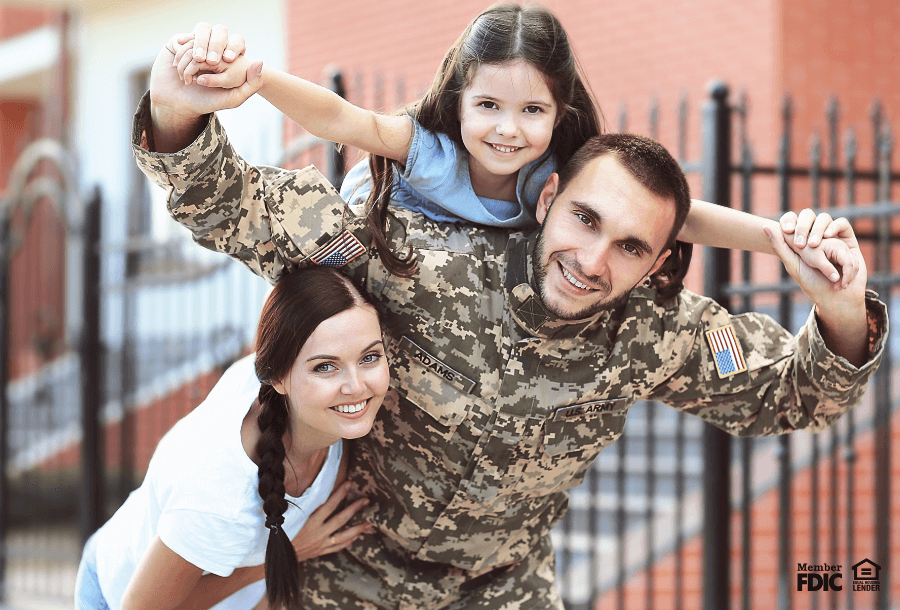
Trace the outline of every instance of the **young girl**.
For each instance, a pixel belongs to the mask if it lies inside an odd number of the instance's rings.
[[[194,43],[185,37],[185,46],[176,53],[175,63],[186,84],[232,88],[251,81],[265,98],[309,132],[324,139],[368,151],[370,181],[363,163],[349,171],[341,193],[351,202],[364,198],[377,212],[372,233],[390,271],[408,273],[415,261],[398,259],[381,239],[390,200],[439,221],[465,221],[500,227],[535,227],[536,200],[548,176],[564,163],[585,141],[601,132],[602,122],[594,99],[584,83],[564,29],[552,13],[543,7],[501,3],[485,10],[470,23],[444,57],[429,92],[398,115],[383,115],[357,107],[323,87],[250,61],[241,55],[233,63],[203,64],[210,28],[202,23],[194,32],[206,30],[200,54],[186,52]],[[771,253],[771,247],[763,232],[764,219],[695,199],[679,240],[706,245]],[[837,283],[840,275],[822,252],[805,250],[804,259]],[[689,256],[689,246],[670,256],[671,268],[683,268],[678,255]],[[231,54],[240,55],[242,48],[229,42]],[[347,197],[357,185],[363,188]]]
[[[370,430],[388,387],[389,377],[378,314],[372,303],[343,276],[327,267],[314,267],[286,275],[275,286],[263,309],[257,331],[256,353],[231,366],[201,405],[181,420],[160,440],[142,484],[86,545],[76,584],[76,608],[206,608],[227,597],[217,608],[252,608],[267,590],[270,607],[300,607],[298,561],[342,549],[371,526],[362,524],[337,532],[366,501],[362,498],[326,521],[346,495],[347,454],[342,451],[342,438],[359,438]]]

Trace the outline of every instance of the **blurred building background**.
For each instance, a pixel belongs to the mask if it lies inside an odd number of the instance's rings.
[[[166,39],[202,20],[225,24],[245,37],[251,57],[334,88],[359,105],[391,112],[427,89],[445,51],[487,2],[460,0],[453,3],[267,0],[234,2],[12,0],[0,2],[0,383],[0,592],[5,608],[69,608],[81,543],[139,484],[156,443],[173,422],[199,403],[225,367],[248,350],[266,284],[227,259],[196,247],[165,212],[162,194],[137,171],[130,152],[131,115],[146,87],[151,63]],[[667,145],[685,165],[696,195],[773,217],[782,209],[837,208],[853,220],[869,263],[870,282],[890,304],[895,320],[900,228],[892,127],[900,117],[900,5],[889,0],[610,1],[560,0],[546,3],[564,24],[611,130],[649,134]],[[897,340],[861,408],[824,434],[729,442],[661,404],[636,404],[621,441],[603,453],[583,486],[573,491],[569,517],[554,533],[560,582],[568,608],[900,608],[900,534],[890,519],[899,512],[900,459],[892,445],[898,423]],[[781,274],[772,257],[732,255],[729,260],[696,250],[689,287],[717,296],[735,309],[765,310],[796,331],[810,310],[802,296],[781,290]],[[336,162],[329,147],[310,139],[259,98],[220,116],[236,149],[251,162],[299,167],[312,162],[335,176],[360,157],[352,149]],[[798,563],[842,565],[842,591],[797,591]],[[879,565],[879,592],[853,591],[854,564],[866,559]]]

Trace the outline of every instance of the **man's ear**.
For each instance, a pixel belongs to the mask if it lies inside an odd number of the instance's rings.
[[[536,218],[540,224],[543,224],[551,205],[557,194],[559,183],[559,175],[553,172],[548,178],[539,196],[536,211]]]
[[[652,267],[647,273],[642,280],[643,281],[647,279],[652,275],[658,271],[659,269],[672,252],[672,249],[667,249],[657,259]]]

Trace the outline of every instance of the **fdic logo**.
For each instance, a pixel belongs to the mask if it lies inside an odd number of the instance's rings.
[[[840,572],[841,565],[816,564],[798,563],[797,586],[797,591],[818,591],[822,590],[827,591],[842,591],[842,586],[841,581],[842,577]]]
[[[797,591],[842,591],[842,584],[841,565],[816,564],[798,563],[797,586]],[[880,574],[881,566],[866,558],[852,566],[853,574],[853,591],[880,591]]]

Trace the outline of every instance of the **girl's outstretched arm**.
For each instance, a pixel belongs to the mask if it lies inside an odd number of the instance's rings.
[[[775,221],[704,201],[692,199],[690,211],[678,237],[682,241],[708,246],[774,254],[769,240],[763,232],[765,225],[781,230]]]
[[[384,115],[355,106],[330,90],[295,76],[264,66],[262,74],[263,83],[259,93],[288,117],[299,124],[312,134],[327,140],[358,148],[367,152],[395,160],[405,165],[413,133],[412,121],[404,115]]]
[[[812,210],[803,210],[799,216],[791,212],[786,213],[779,222],[700,200],[692,200],[689,214],[678,236],[680,240],[706,246],[774,254],[771,243],[764,233],[766,226],[785,235],[785,239],[806,264],[822,273],[839,289],[848,286],[859,270],[854,258],[850,256],[844,228],[850,224],[843,218],[834,220],[826,213],[816,215]]]
[[[408,117],[400,115],[384,115],[358,107],[322,86],[264,65],[261,72],[248,75],[247,70],[253,62],[243,55],[230,63],[221,62],[215,66],[194,61],[188,51],[194,41],[187,41],[176,60],[180,77],[189,87],[194,82],[205,87],[230,89],[248,83],[286,116],[315,136],[389,158],[405,165],[413,133],[413,125]]]

